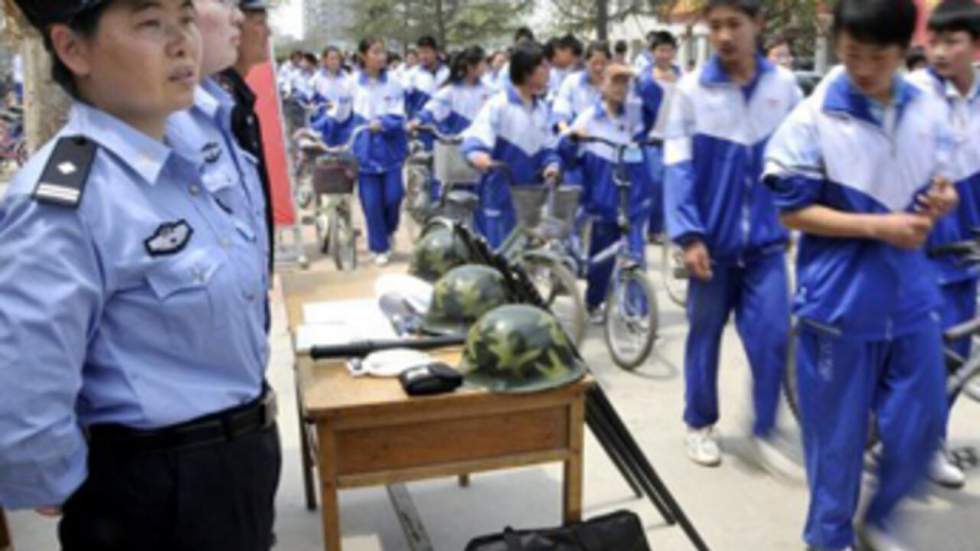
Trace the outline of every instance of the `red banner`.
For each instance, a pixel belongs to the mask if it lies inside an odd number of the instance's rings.
[[[296,217],[293,205],[291,185],[289,175],[289,165],[286,152],[283,119],[281,115],[280,104],[274,68],[271,62],[254,68],[246,80],[257,96],[256,109],[260,121],[266,162],[271,186],[271,199],[276,226],[286,226],[295,224]]]

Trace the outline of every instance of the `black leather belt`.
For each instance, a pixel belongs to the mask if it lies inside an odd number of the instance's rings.
[[[141,451],[174,450],[212,445],[230,441],[238,438],[274,426],[277,414],[275,391],[267,387],[259,398],[247,404],[165,428],[150,430],[139,430],[119,425],[108,424],[91,426],[85,431],[91,448],[105,448],[119,451],[136,450]]]

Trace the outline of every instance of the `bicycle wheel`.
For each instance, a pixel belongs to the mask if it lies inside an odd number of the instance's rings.
[[[404,173],[405,189],[405,197],[403,201],[403,211],[406,215],[407,226],[410,239],[413,243],[418,239],[432,210],[431,200],[429,196],[428,186],[429,178],[428,171],[421,167],[415,166],[407,166]]]
[[[586,322],[586,312],[583,298],[578,289],[575,276],[558,261],[549,256],[533,255],[522,255],[521,262],[531,280],[543,298],[548,309],[559,321],[576,346],[580,346],[585,336]]]
[[[649,356],[658,331],[658,310],[655,292],[649,278],[638,268],[631,268],[618,273],[617,281],[613,281],[606,301],[606,314],[604,326],[604,338],[614,362],[623,369],[632,370],[643,364]]]
[[[338,270],[345,271],[352,271],[356,269],[357,265],[356,234],[354,230],[348,205],[340,205],[335,212],[335,216],[331,218],[335,220],[335,233],[332,233],[331,243],[332,257]]]
[[[671,243],[665,243],[662,247],[661,271],[663,284],[671,301],[682,307],[686,306],[687,290],[687,280],[676,278],[676,271],[684,267],[681,249]]]
[[[330,216],[326,212],[321,209],[315,218],[316,239],[322,254],[328,254],[330,251],[330,239],[331,235],[336,235],[334,217]]]

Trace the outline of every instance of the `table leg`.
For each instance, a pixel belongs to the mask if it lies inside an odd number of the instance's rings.
[[[312,457],[313,452],[310,445],[307,422],[302,404],[302,395],[298,378],[298,370],[296,370],[297,381],[296,386],[298,425],[301,449],[301,461],[303,473],[303,479],[307,510],[312,512],[316,510],[317,506],[317,498],[315,488],[315,483],[313,471],[314,467]]]
[[[459,475],[458,479],[458,483],[460,487],[466,488],[470,486],[470,474],[462,474],[464,475]]]
[[[336,441],[335,436],[328,424],[321,420],[317,420],[318,444],[320,455],[318,462],[320,476],[322,508],[321,513],[325,551],[341,551],[341,539],[339,501],[336,471],[337,459]]]
[[[12,551],[13,549],[12,541],[3,509],[0,509],[0,551]]]
[[[572,453],[572,457],[564,463],[563,506],[563,519],[566,524],[582,521],[582,509],[583,493],[582,489],[584,464],[583,460],[584,440],[584,402],[580,397],[569,406],[569,437],[568,448]]]

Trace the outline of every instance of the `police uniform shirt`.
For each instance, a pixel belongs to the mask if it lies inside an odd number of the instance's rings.
[[[44,146],[14,178],[0,209],[0,280],[4,281],[4,303],[0,319],[0,433],[0,505],[12,509],[62,504],[86,478],[86,444],[80,427],[109,422],[143,430],[168,426],[255,400],[262,388],[268,352],[263,326],[265,312],[260,306],[266,271],[255,242],[220,205],[206,181],[200,159],[188,159],[106,113],[76,102],[59,137],[82,136],[98,145],[90,164],[52,157],[57,140]],[[40,181],[51,172],[81,182],[80,193]]]
[[[270,274],[273,270],[274,258],[274,233],[275,229],[274,216],[271,199],[271,188],[263,144],[260,122],[255,110],[257,97],[236,69],[230,68],[221,73],[220,79],[223,86],[235,102],[231,117],[231,128],[238,144],[257,160],[257,169],[262,185],[262,192],[265,205],[265,214],[266,234],[270,250],[268,257]]]

